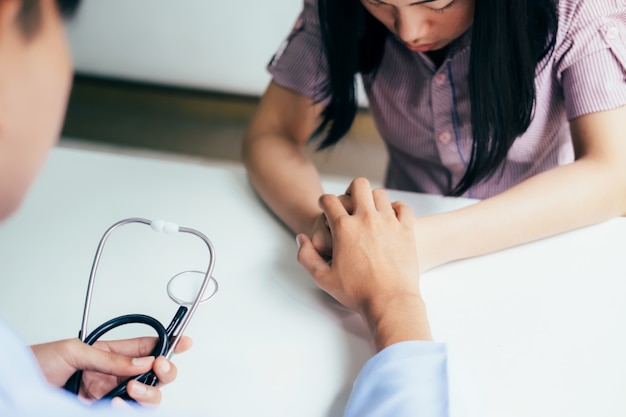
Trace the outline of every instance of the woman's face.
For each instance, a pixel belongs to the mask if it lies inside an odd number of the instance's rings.
[[[473,21],[475,0],[360,0],[366,9],[383,24],[401,41],[411,50],[421,52],[433,51],[443,48],[464,33],[471,26]]]
[[[25,37],[17,18],[22,2],[0,1],[0,86],[0,221],[11,214],[20,204],[28,188],[43,164],[50,148],[55,144],[61,129],[72,79],[71,59],[65,37],[62,19],[57,10],[55,0],[41,0],[40,28],[29,37]]]

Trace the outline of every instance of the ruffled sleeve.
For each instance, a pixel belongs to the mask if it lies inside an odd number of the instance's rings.
[[[555,70],[556,79],[562,90],[567,118],[571,119],[585,114],[613,109],[626,104],[626,0],[600,0],[574,1],[560,1],[559,38],[554,57],[557,63]]]
[[[267,68],[273,78],[274,82],[283,87],[308,97],[317,102],[326,101],[330,97],[328,82],[327,65],[322,42],[316,0],[305,0],[303,9],[296,21],[290,33],[280,46],[268,65]]]

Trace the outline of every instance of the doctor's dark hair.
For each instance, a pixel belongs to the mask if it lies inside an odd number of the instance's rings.
[[[536,98],[534,78],[542,60],[551,54],[554,47],[558,25],[557,0],[476,0],[472,34],[468,81],[469,85],[473,142],[471,154],[465,175],[450,191],[450,195],[461,195],[473,185],[493,175],[503,163],[515,139],[527,130],[532,119]],[[322,121],[314,133],[313,139],[325,134],[317,149],[324,149],[336,144],[352,125],[357,109],[355,89],[355,77],[357,73],[375,73],[383,57],[386,37],[390,35],[385,26],[367,12],[359,0],[319,0],[318,10],[322,39],[328,64],[331,97],[322,114]]]
[[[27,38],[33,36],[39,28],[41,23],[41,9],[40,0],[21,0],[21,7],[18,13],[17,19],[22,31]],[[55,0],[59,11],[63,17],[68,18],[72,17],[76,11],[81,0]]]

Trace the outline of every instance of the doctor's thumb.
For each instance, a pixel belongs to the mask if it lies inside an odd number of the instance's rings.
[[[141,357],[134,358],[129,356],[113,352],[103,350],[86,344],[79,341],[77,341],[81,346],[77,345],[73,357],[74,367],[78,370],[99,372],[105,374],[117,376],[130,376],[149,371],[153,366],[155,359],[153,356]]]
[[[303,234],[297,234],[296,239],[298,246],[297,260],[312,277],[317,280],[319,276],[329,269],[327,261],[318,253],[309,237]]]

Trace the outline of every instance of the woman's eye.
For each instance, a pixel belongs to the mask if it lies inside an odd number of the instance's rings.
[[[450,8],[455,4],[456,0],[453,0],[445,6],[442,7],[437,9],[435,8],[431,8],[431,10],[437,13],[442,13],[446,11],[446,10]]]
[[[380,1],[372,0],[368,0],[367,3],[372,6],[377,7],[379,7],[386,4]]]

